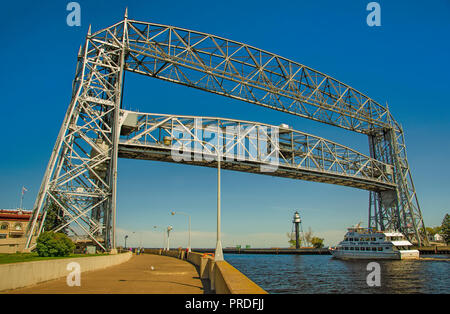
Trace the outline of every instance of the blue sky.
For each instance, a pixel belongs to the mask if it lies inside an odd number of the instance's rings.
[[[17,208],[22,184],[28,189],[24,202],[25,208],[32,208],[49,157],[71,96],[71,84],[74,76],[77,52],[91,23],[93,30],[102,29],[122,19],[125,7],[129,8],[129,18],[192,29],[240,41],[302,63],[346,83],[383,104],[389,103],[390,110],[405,130],[409,161],[426,226],[438,225],[450,208],[450,171],[447,164],[449,154],[450,104],[448,97],[450,78],[450,44],[448,38],[450,31],[450,2],[443,0],[426,3],[419,1],[378,1],[381,7],[381,27],[369,27],[366,23],[368,1],[170,1],[97,1],[81,1],[81,27],[69,27],[66,23],[68,1],[14,1],[2,3],[3,18],[0,22],[2,70],[0,78],[2,96],[0,121],[3,146],[0,158],[0,208]],[[368,192],[351,188],[251,174],[222,171],[222,218],[223,246],[248,245],[255,247],[286,246],[293,214],[297,209],[302,216],[304,229],[311,227],[314,234],[325,238],[325,244],[335,245],[345,232],[345,228],[360,221],[367,222]],[[144,246],[159,246],[163,235],[151,230],[154,225],[174,227],[171,243],[175,246],[186,245],[186,216],[169,216],[171,209],[192,214],[193,247],[214,246],[216,210],[216,169],[134,160],[119,160],[118,244],[123,244],[123,234],[130,234],[129,243],[138,245],[140,236]],[[124,107],[146,112],[227,117],[273,124],[287,123],[296,129],[334,140],[367,154],[367,137],[246,103],[136,75],[127,75]]]

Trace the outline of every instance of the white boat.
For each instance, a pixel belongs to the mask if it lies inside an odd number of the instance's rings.
[[[344,240],[339,243],[336,247],[330,249],[330,253],[335,257],[341,259],[419,259],[419,251],[417,250],[410,249],[412,245],[401,232],[389,231],[378,231],[373,228],[363,228],[358,225],[347,229],[348,231],[345,235]]]

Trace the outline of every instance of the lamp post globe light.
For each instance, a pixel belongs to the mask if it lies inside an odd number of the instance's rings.
[[[187,214],[182,212],[176,211],[178,212],[173,211],[172,210],[171,215],[179,214],[184,215],[188,217],[188,248],[187,246],[188,252],[191,252],[191,219],[190,215]]]
[[[124,248],[126,249],[127,248],[126,243],[128,236],[129,235],[125,235],[124,239],[125,241]]]

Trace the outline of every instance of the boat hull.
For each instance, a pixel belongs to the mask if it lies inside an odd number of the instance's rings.
[[[340,259],[346,260],[357,259],[364,259],[377,260],[375,259],[384,260],[391,260],[414,259],[419,259],[419,251],[417,250],[400,251],[394,252],[378,252],[374,253],[370,252],[357,252],[359,253],[351,252],[347,252],[339,250],[330,250],[330,252],[335,258]]]
[[[401,251],[400,252],[402,261],[404,259],[419,259],[419,251],[417,250],[403,250]]]

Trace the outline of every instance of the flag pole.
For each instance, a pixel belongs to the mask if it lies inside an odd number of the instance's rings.
[[[23,210],[22,205],[23,207],[23,200],[25,191],[27,191],[25,187],[23,185],[21,192],[20,208],[18,209]]]
[[[21,194],[20,200],[19,211],[21,209],[23,200],[23,188],[22,187],[21,192],[20,196]]]

